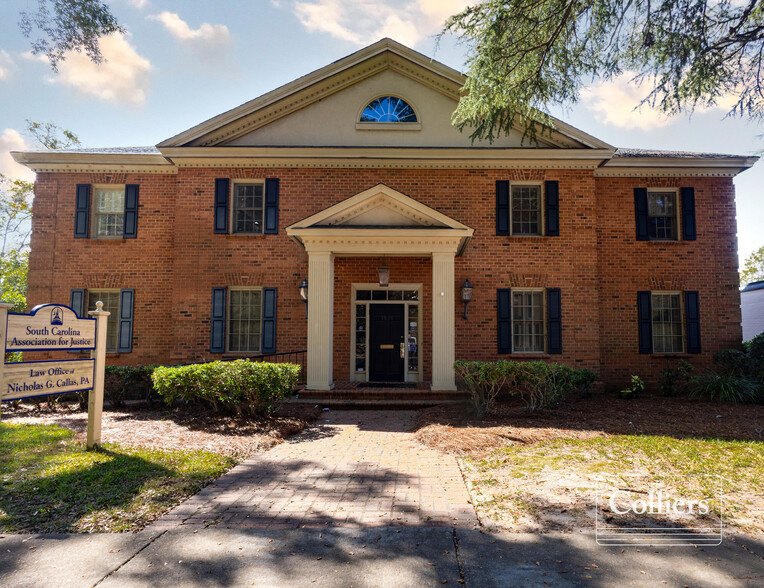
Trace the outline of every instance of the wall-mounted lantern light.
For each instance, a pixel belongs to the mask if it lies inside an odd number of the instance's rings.
[[[378,269],[379,281],[379,287],[387,287],[389,284],[390,275],[390,271],[386,264],[384,260],[382,266]]]
[[[298,287],[299,294],[301,301],[305,304],[305,308],[306,318],[308,317],[308,310],[307,306],[308,302],[308,284],[307,279],[304,278]]]
[[[468,278],[464,284],[461,290],[461,299],[464,304],[464,314],[463,316],[466,321],[468,315],[467,312],[467,307],[468,303],[472,300],[473,287]]]

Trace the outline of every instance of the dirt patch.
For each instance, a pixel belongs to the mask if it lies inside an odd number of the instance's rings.
[[[435,407],[421,411],[417,427],[416,437],[421,443],[453,454],[480,457],[491,450],[509,443],[533,443],[554,439],[586,439],[611,435],[655,435],[679,438],[716,438],[730,440],[764,441],[764,405],[723,405],[716,403],[691,401],[681,398],[646,397],[633,400],[625,400],[613,395],[600,395],[592,398],[570,398],[557,408],[530,412],[513,399],[497,404],[494,413],[481,420],[470,419],[463,407]]]
[[[625,401],[613,395],[584,399],[571,399],[558,409],[530,412],[515,402],[500,403],[494,413],[482,421],[469,418],[462,407],[437,407],[421,411],[415,436],[422,444],[456,455],[480,519],[486,527],[515,532],[578,531],[594,527],[597,480],[603,475],[660,474],[669,484],[668,491],[683,496],[702,474],[724,473],[725,480],[725,524],[729,530],[758,533],[764,531],[764,499],[757,491],[764,464],[764,406],[736,406],[659,397]],[[703,526],[719,520],[712,515],[683,522],[682,526]],[[629,525],[645,524],[638,516]],[[742,442],[738,443],[711,442],[707,439]]]
[[[149,407],[143,404],[137,404],[129,407],[105,411],[102,420],[102,442],[107,443],[117,443],[122,445],[171,449],[201,449],[238,458],[244,458],[257,452],[266,450],[305,428],[320,414],[318,410],[310,407],[283,405],[274,417],[256,420],[215,414],[205,409],[189,406],[170,407],[162,406]],[[46,424],[54,424],[74,430],[78,441],[86,442],[87,412],[80,411],[75,404],[54,406],[22,404],[16,408],[4,404],[0,420],[7,422]]]

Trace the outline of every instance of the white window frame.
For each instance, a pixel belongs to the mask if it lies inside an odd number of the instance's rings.
[[[232,180],[229,198],[229,234],[233,235],[250,236],[264,235],[265,217],[265,201],[266,197],[265,188],[265,179],[252,179],[250,180]],[[236,195],[236,187],[242,185],[258,185],[262,186],[262,204],[261,209],[262,213],[261,222],[261,230],[258,232],[253,232],[235,231],[236,209],[235,205]]]
[[[226,308],[225,341],[225,352],[229,354],[242,354],[247,355],[258,354],[262,354],[262,346],[263,302],[262,287],[236,286],[226,288]],[[260,293],[260,306],[259,325],[258,350],[230,350],[231,324],[231,312],[232,308],[231,299],[231,293],[235,291],[256,291]]]
[[[399,93],[385,92],[386,93],[376,94],[364,102],[358,111],[355,118],[355,129],[361,131],[421,131],[422,128],[420,111],[414,105],[410,100]],[[418,122],[361,122],[361,117],[367,106],[373,101],[387,96],[391,96],[402,100],[408,104],[415,114]]]
[[[100,288],[96,289],[86,289],[87,298],[85,302],[85,317],[89,310],[95,310],[95,303],[92,309],[90,303],[91,296],[95,296],[95,301],[99,300],[103,301],[103,293],[117,294],[117,304],[116,309],[108,308],[105,304],[103,309],[111,313],[107,320],[107,353],[113,354],[118,352],[119,342],[119,322],[121,298],[121,289]],[[112,328],[115,334],[113,348],[108,348],[109,335]]]
[[[685,331],[686,321],[685,309],[684,292],[680,291],[665,291],[659,290],[650,292],[651,298],[650,302],[651,310],[651,317],[650,315],[652,338],[651,342],[654,355],[655,354],[672,355],[685,353],[686,345],[686,335]],[[679,302],[679,308],[680,314],[679,321],[682,345],[680,350],[662,351],[657,351],[655,343],[655,327],[656,323],[653,318],[654,304],[654,295],[673,295],[678,296]],[[658,324],[664,324],[662,322]]]
[[[681,204],[678,188],[647,187],[647,211],[648,233],[648,238],[650,241],[669,242],[682,240],[680,216],[681,214]],[[651,218],[657,218],[650,215],[650,194],[656,193],[669,193],[673,194],[674,204],[674,210],[673,225],[674,237],[670,238],[650,237],[651,222]]]
[[[116,235],[98,235],[98,218],[101,216],[114,215],[119,214],[122,218],[122,230],[124,233],[124,222],[126,190],[126,184],[92,184],[90,223],[91,221],[91,238],[98,239],[124,239],[123,233]],[[113,191],[121,189],[122,195],[122,208],[121,213],[98,213],[98,190],[109,190]]]
[[[509,189],[509,235],[516,237],[535,237],[544,236],[545,232],[545,218],[544,214],[545,208],[545,200],[544,183],[540,181],[519,181],[515,182],[510,182]],[[539,233],[518,233],[514,232],[513,223],[514,219],[513,192],[515,187],[537,187],[540,193],[539,204]]]
[[[546,288],[511,288],[511,300],[510,306],[512,330],[511,351],[512,354],[530,355],[547,354],[548,350],[547,313],[547,292]],[[515,320],[514,309],[515,311],[514,298],[514,293],[524,293],[526,292],[541,293],[542,297],[541,306],[541,317],[543,336],[543,340],[542,349],[538,350],[517,350],[514,339],[515,335],[514,330]]]

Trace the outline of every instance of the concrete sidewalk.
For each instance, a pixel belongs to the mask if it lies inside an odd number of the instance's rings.
[[[0,535],[0,584],[5,587],[131,586],[337,586],[386,587],[464,585],[473,587],[544,586],[625,586],[758,587],[764,585],[764,537],[727,536],[720,547],[677,547],[669,548],[599,547],[591,534],[486,534],[475,530],[438,527],[400,527],[308,529],[291,530],[195,528],[184,526],[158,533],[39,536]]]

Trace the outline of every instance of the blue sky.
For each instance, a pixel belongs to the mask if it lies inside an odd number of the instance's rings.
[[[24,132],[25,120],[50,121],[75,132],[86,147],[153,145],[207,119],[340,58],[386,35],[456,69],[464,70],[464,51],[448,38],[437,49],[434,36],[444,18],[469,3],[462,0],[212,0],[112,0],[109,4],[128,34],[104,40],[103,49],[108,62],[98,68],[81,55],[71,55],[54,75],[45,60],[29,55],[29,43],[18,30],[19,11],[36,6],[36,0],[5,0],[0,5],[0,173],[15,176],[31,173],[13,164],[6,152],[34,146]],[[764,125],[724,117],[724,108],[695,113],[692,117],[666,119],[651,110],[632,111],[640,96],[648,90],[631,86],[626,77],[613,83],[595,85],[585,92],[580,103],[571,109],[552,113],[569,123],[616,146],[719,152],[748,155],[764,150]],[[764,160],[736,178],[739,252],[741,260],[764,243],[764,204],[759,192],[764,182]]]

